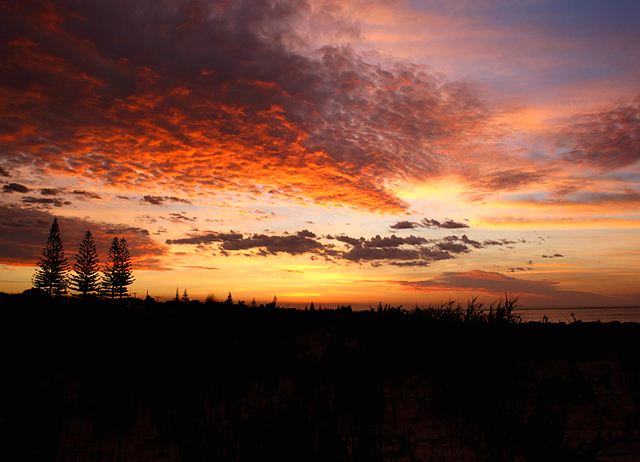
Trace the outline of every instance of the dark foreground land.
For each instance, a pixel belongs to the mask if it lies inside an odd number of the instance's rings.
[[[389,308],[365,312],[345,310],[304,311],[238,306],[85,302],[60,299],[35,302],[24,297],[3,297],[0,318],[2,333],[2,386],[0,402],[0,434],[5,455],[17,450],[18,460],[85,461],[481,461],[577,461],[640,460],[640,325],[615,323],[513,323],[510,319],[449,310],[406,311]]]

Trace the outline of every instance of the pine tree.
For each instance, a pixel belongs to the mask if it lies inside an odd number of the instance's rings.
[[[105,294],[114,298],[116,293],[117,279],[117,267],[120,256],[119,241],[117,237],[114,237],[113,239],[107,255],[107,261],[103,270],[103,290]]]
[[[132,275],[130,254],[126,242],[125,238],[119,239],[115,236],[108,252],[107,262],[103,272],[103,286],[108,295],[114,298],[117,294],[120,298],[128,294],[126,286],[132,284],[135,280]]]
[[[185,287],[184,292],[181,301],[186,304],[188,304],[190,300],[189,299],[187,292],[187,290]]]
[[[99,261],[95,243],[91,231],[87,230],[80,245],[79,251],[76,257],[76,261],[73,267],[74,274],[70,276],[70,286],[72,290],[79,292],[86,297],[88,294],[96,292],[100,287]]]
[[[64,251],[57,219],[54,218],[50,231],[46,247],[43,250],[42,255],[39,259],[38,266],[32,278],[33,287],[44,289],[51,295],[59,295],[67,293],[67,274],[69,270],[67,260],[64,256]]]

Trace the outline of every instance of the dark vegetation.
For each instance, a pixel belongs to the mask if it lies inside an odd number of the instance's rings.
[[[227,302],[187,303],[187,297],[160,304],[152,300],[51,297],[41,290],[31,289],[20,295],[0,294],[3,367],[0,432],[5,453],[20,454],[19,460],[94,461],[400,461],[480,461],[555,461],[640,460],[638,439],[640,395],[640,325],[615,323],[518,323],[509,300],[482,312],[472,303],[466,308],[453,305],[410,310],[381,305],[369,311],[353,312],[348,306],[333,310],[297,310],[277,308],[277,301],[263,308]]]

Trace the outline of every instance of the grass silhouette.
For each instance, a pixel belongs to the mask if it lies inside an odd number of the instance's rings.
[[[504,298],[485,309],[474,300],[407,309],[382,304],[360,312],[347,307],[309,311],[278,308],[275,301],[261,308],[209,299],[206,303],[54,298],[33,291],[20,295],[0,294],[2,324],[3,386],[0,420],[5,448],[16,447],[23,460],[104,461],[304,460],[309,461],[599,460],[606,456],[628,461],[639,455],[640,357],[637,345],[640,326],[629,323],[521,323],[513,311],[518,299]]]

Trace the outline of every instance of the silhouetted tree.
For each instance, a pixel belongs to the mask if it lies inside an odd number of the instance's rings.
[[[230,291],[228,295],[228,296],[224,303],[228,305],[232,305],[233,303],[233,301],[232,296]]]
[[[80,245],[78,253],[75,257],[76,261],[73,267],[74,274],[71,275],[69,284],[72,290],[82,293],[84,297],[99,290],[100,286],[99,260],[94,240],[91,231],[87,230]]]
[[[185,287],[183,294],[182,299],[181,299],[183,303],[189,303],[189,298],[187,293],[187,289]]]
[[[272,302],[266,304],[266,308],[270,309],[275,308],[277,308],[277,298],[275,294],[272,301]]]
[[[113,298],[118,295],[121,299],[123,295],[127,295],[127,286],[133,283],[135,279],[132,274],[130,254],[126,242],[125,238],[119,239],[115,236],[108,252],[107,262],[103,271],[103,284],[106,292]]]
[[[175,302],[179,302],[180,301],[179,292],[179,288],[176,288],[176,293],[174,299]]]
[[[39,259],[38,266],[32,278],[33,287],[46,290],[49,294],[61,295],[67,293],[67,274],[69,270],[67,260],[64,256],[64,251],[57,219],[54,218],[50,231],[46,246],[43,250],[42,255]]]

